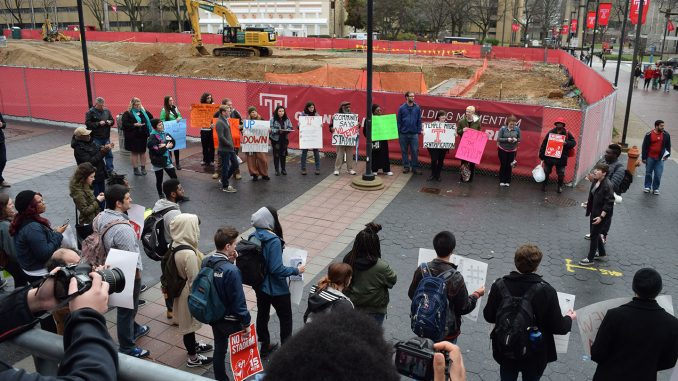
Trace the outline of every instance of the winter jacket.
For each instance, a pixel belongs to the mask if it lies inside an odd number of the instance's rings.
[[[305,323],[310,323],[316,316],[327,314],[334,312],[339,312],[354,309],[353,303],[340,291],[328,286],[325,290],[320,290],[315,284],[310,290],[308,300],[308,306],[303,319]]]
[[[465,283],[463,276],[457,271],[457,266],[451,263],[435,257],[428,265],[432,276],[437,276],[451,269],[455,270],[454,275],[446,282],[448,303],[447,326],[444,337],[447,339],[453,339],[459,335],[462,320],[461,316],[470,313],[475,309],[478,298],[477,294],[469,295]],[[413,299],[417,288],[423,277],[419,266],[415,271],[408,292],[409,299]]]
[[[121,212],[110,209],[106,209],[99,214],[93,223],[100,232],[107,224],[116,221],[125,221],[129,224],[120,224],[113,225],[103,237],[103,242],[106,253],[112,248],[125,251],[140,253],[137,237],[133,227],[129,222],[129,216]],[[143,265],[139,254],[137,262],[137,270],[143,270]]]
[[[85,116],[85,124],[88,130],[92,130],[91,137],[98,139],[110,139],[110,130],[114,123],[114,119],[109,109],[105,108],[100,111],[95,107],[91,107],[87,112]],[[101,121],[110,122],[103,125],[99,125]]]
[[[667,158],[670,157],[671,151],[671,146],[670,135],[665,129],[663,132],[662,146],[661,153],[659,159],[663,158],[664,153],[668,152]],[[648,157],[649,149],[651,141],[650,141],[653,131],[649,131],[644,137],[642,145],[641,157],[642,161],[646,161]]]
[[[230,126],[228,120],[220,116],[217,121],[216,126],[216,130],[218,137],[218,153],[234,152],[234,144]]]
[[[45,269],[45,265],[55,251],[60,248],[63,237],[61,233],[54,231],[50,228],[32,219],[26,219],[18,229],[14,236],[14,240],[18,263],[23,270],[33,272]]]
[[[250,325],[251,317],[247,307],[246,299],[244,293],[241,274],[238,268],[228,260],[226,256],[218,251],[216,253],[205,258],[202,262],[202,267],[206,267],[208,263],[211,265],[218,261],[218,265],[214,269],[214,284],[220,299],[226,310],[225,319],[239,322],[243,328]]]
[[[79,213],[79,219],[77,223],[82,225],[91,224],[93,220],[101,210],[97,200],[93,193],[92,187],[83,183],[74,183],[72,180],[69,185],[70,195]]]
[[[271,118],[270,123],[271,130],[269,136],[271,140],[276,142],[281,139],[286,140],[288,136],[288,132],[281,132],[281,130],[292,130],[293,128],[291,121],[287,118],[281,122],[278,118]]]
[[[614,192],[621,195],[619,188],[623,179],[625,175],[625,170],[624,166],[618,159],[612,162],[607,162],[605,158],[603,158],[596,164],[607,164],[609,168],[606,178],[611,182]]]
[[[163,132],[159,132],[154,130],[147,140],[147,147],[149,150],[149,154],[150,160],[154,168],[162,169],[163,168],[171,168],[173,167],[170,155],[170,150],[166,147],[159,147],[159,145],[172,143],[175,144],[174,138],[169,133]]]
[[[149,137],[152,128],[146,122],[145,118],[142,113],[140,120],[145,125],[137,127],[133,125],[138,122],[132,113],[133,111],[128,110],[122,115],[121,122],[125,140],[125,149],[132,152],[143,153],[146,151],[147,138]],[[145,109],[145,111],[149,121],[153,119],[153,115]]]
[[[557,361],[557,356],[553,334],[563,335],[571,331],[572,321],[569,316],[562,316],[556,292],[554,288],[543,280],[541,276],[535,273],[523,274],[513,271],[502,278],[511,295],[516,296],[524,296],[530,288],[543,281],[541,289],[534,296],[531,303],[535,317],[535,322],[542,334],[543,344],[538,351],[522,361],[516,361],[503,358],[496,353],[492,353],[494,358],[500,365],[513,369],[543,369],[548,362]],[[483,311],[483,316],[488,323],[496,324],[497,314],[502,303],[502,296],[495,281],[491,287],[486,306]]]
[[[600,180],[600,185],[594,189],[596,182],[591,183],[586,210],[586,216],[591,216],[592,218],[599,217],[603,211],[607,214],[602,220],[611,219],[614,205],[614,194],[611,182],[607,178],[607,176]]]
[[[177,269],[177,273],[182,279],[186,279],[186,283],[178,298],[174,298],[173,307],[174,321],[179,324],[179,329],[182,335],[194,332],[201,328],[201,323],[192,317],[188,308],[188,301],[193,281],[200,270],[201,265],[204,255],[198,250],[199,236],[200,232],[199,227],[199,221],[197,215],[184,213],[175,217],[170,224],[170,233],[172,240],[172,247],[176,247],[182,245],[187,245],[194,249],[183,249],[175,252],[175,260]]]
[[[76,139],[74,135],[71,141],[71,146],[74,151],[74,156],[77,164],[88,162],[96,168],[95,177],[95,182],[103,182],[107,177],[104,159],[105,154],[101,149],[101,147],[92,140],[87,141]]]
[[[169,121],[178,120],[182,118],[182,117],[177,107],[175,106],[172,111],[168,112],[163,108],[160,113],[159,119],[163,121]]]
[[[13,262],[17,262],[16,250],[13,237],[9,234],[10,220],[0,220],[0,248]]]
[[[5,142],[5,136],[4,131],[6,128],[6,123],[1,113],[0,114],[0,122],[2,123],[2,127],[0,127],[0,144],[6,143]]]
[[[155,213],[162,211],[166,209],[172,209],[168,211],[163,215],[164,233],[166,243],[171,241],[170,228],[170,223],[177,215],[181,214],[181,211],[179,205],[164,198],[157,200],[152,209],[152,212]]]
[[[360,258],[355,261],[353,268],[353,276],[351,285],[344,292],[350,299],[353,303],[356,309],[368,313],[375,313],[386,314],[389,301],[389,290],[394,286],[397,281],[397,275],[391,268],[387,262],[382,259],[375,261],[370,261],[364,258]],[[348,254],[342,261],[347,264]]]
[[[545,154],[546,147],[548,142],[549,134],[563,134],[557,132],[559,128],[555,127],[548,132],[545,136],[540,147],[539,156],[541,160],[548,164],[559,166],[566,166],[567,164],[569,153],[577,144],[573,135],[568,131],[566,131],[566,138],[565,140],[562,154],[560,158],[547,157]]]
[[[659,306],[655,300],[642,299],[636,297],[630,302],[619,307],[608,310],[600,326],[596,337],[591,347],[591,359],[599,364],[592,380],[601,381],[634,380],[653,381],[657,379],[657,371],[673,368],[678,358],[678,320]]]
[[[421,134],[422,130],[421,109],[419,105],[415,103],[411,106],[405,103],[399,107],[397,114],[397,120],[398,132],[401,134]]]
[[[464,132],[464,128],[468,128],[473,129],[479,131],[481,130],[481,126],[480,119],[477,115],[473,115],[472,121],[468,121],[465,116],[460,119],[457,123],[457,133],[460,139]]]
[[[255,226],[256,229],[253,235],[261,241],[262,249],[266,264],[266,274],[260,290],[270,296],[276,296],[285,295],[290,293],[287,281],[287,277],[294,275],[299,275],[299,268],[284,266],[282,260],[282,254],[284,242],[279,237],[269,230]]]
[[[506,126],[502,126],[498,133],[497,144],[499,148],[505,151],[511,152],[516,151],[521,139],[521,133],[520,128],[516,126],[511,130]],[[507,138],[515,138],[518,140],[515,142],[509,142]]]

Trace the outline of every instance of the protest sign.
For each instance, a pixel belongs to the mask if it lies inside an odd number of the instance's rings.
[[[258,373],[263,371],[263,366],[258,349],[256,332],[254,323],[249,325],[249,335],[244,330],[234,333],[229,336],[229,348],[231,368],[235,381],[242,381]]]
[[[212,122],[214,114],[218,111],[219,105],[217,104],[192,104],[191,107],[190,116],[191,128],[198,129],[205,128],[209,128]]]
[[[380,141],[387,140],[398,139],[397,119],[395,114],[391,114],[387,115],[372,115],[372,135],[371,137],[372,141]]]
[[[591,346],[594,342],[600,326],[608,310],[614,308],[618,307],[631,301],[631,298],[618,298],[600,302],[576,310],[577,318],[577,322],[585,353],[590,356],[590,352]],[[674,311],[672,303],[672,297],[669,295],[661,295],[656,298],[657,303],[669,313],[674,316]]]
[[[433,122],[424,124],[423,129],[424,134],[423,141],[423,148],[446,149],[453,149],[455,145],[456,133],[456,124],[450,123]]]
[[[545,156],[550,157],[557,158],[561,158],[563,152],[565,140],[566,136],[558,134],[550,133],[548,138],[547,143],[545,150]]]
[[[180,150],[186,148],[186,138],[187,132],[186,121],[184,118],[179,120],[167,121],[163,121],[164,131],[169,134],[174,138],[175,142],[175,146],[170,150]]]
[[[233,118],[229,118],[228,121],[230,127],[232,138],[234,143],[234,147],[239,147],[241,143],[240,128],[239,119]],[[218,136],[216,126],[218,119],[217,117],[212,120],[212,124],[214,127],[213,131],[213,135],[214,146],[215,150],[218,149]]]
[[[110,249],[106,258],[105,265],[119,268],[123,273],[126,280],[123,292],[110,294],[109,299],[109,305],[130,309],[134,308],[133,298],[134,282],[139,253],[114,249]]]
[[[138,239],[140,239],[142,230],[144,225],[144,219],[145,209],[143,206],[136,204],[131,204],[130,208],[127,212],[132,226]]]
[[[300,149],[323,149],[322,116],[299,116],[299,145]]]
[[[243,130],[241,140],[241,144],[242,152],[268,152],[269,148],[269,144],[270,122],[257,120],[243,120]]]
[[[558,292],[557,291],[557,295],[562,316],[564,316],[567,311],[574,309],[575,295]],[[569,342],[570,333],[563,335],[554,335],[554,339],[557,353],[567,353]]]
[[[333,119],[333,125],[334,131],[332,137],[332,145],[339,146],[356,146],[357,144],[359,131],[358,114],[334,114]]]
[[[290,247],[286,247],[283,251],[283,265],[296,268],[301,264],[306,264],[308,253],[306,250]],[[290,298],[293,304],[299,305],[301,301],[302,297],[304,284],[303,279],[303,274],[288,277],[290,294]]]
[[[477,164],[480,163],[488,137],[487,133],[468,128],[463,134],[459,145],[456,152],[456,158]]]

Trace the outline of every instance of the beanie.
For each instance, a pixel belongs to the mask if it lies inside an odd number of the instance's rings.
[[[18,212],[21,213],[25,211],[29,206],[34,197],[37,193],[31,190],[24,190],[17,195],[15,199],[15,206]]]
[[[662,290],[662,282],[661,275],[655,270],[651,268],[642,268],[635,273],[632,284],[632,289],[640,298],[649,299],[655,298]]]

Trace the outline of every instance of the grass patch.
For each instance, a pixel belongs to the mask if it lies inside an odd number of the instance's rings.
[[[633,57],[633,55],[631,54],[622,54],[622,58],[621,56],[622,61],[632,61]],[[618,54],[607,54],[605,55],[609,62],[611,60],[616,61],[618,57]]]

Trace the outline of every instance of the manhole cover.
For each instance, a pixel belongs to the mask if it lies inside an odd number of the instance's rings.
[[[440,188],[424,187],[422,188],[421,188],[420,192],[432,194],[438,195],[441,193],[441,189]]]
[[[577,201],[573,199],[565,197],[553,197],[551,198],[546,198],[545,201],[548,204],[563,208],[568,207],[573,207],[578,205]]]

